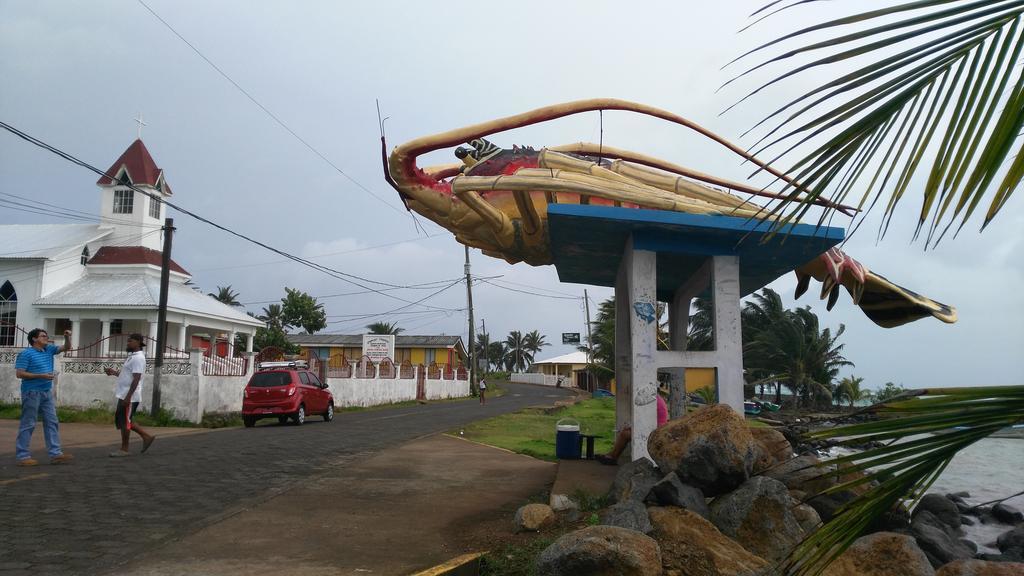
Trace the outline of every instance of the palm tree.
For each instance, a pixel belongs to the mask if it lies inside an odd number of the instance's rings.
[[[209,293],[208,295],[225,304],[232,306],[241,306],[241,303],[238,301],[239,293],[232,290],[232,286],[230,285],[224,287],[218,286],[217,289],[217,293]]]
[[[591,323],[591,336],[592,340],[589,344],[589,350],[585,347],[581,347],[581,351],[590,352],[591,366],[596,370],[592,371],[601,382],[608,382],[615,375],[615,302],[613,296],[600,303],[597,310],[596,317]]]
[[[489,342],[486,356],[491,364],[496,368],[501,366],[506,353],[504,342],[499,341]]]
[[[283,329],[283,310],[281,304],[271,304],[268,306],[263,308],[261,315],[257,316],[258,319],[266,323],[268,328],[272,328]]]
[[[543,347],[551,345],[545,341],[545,336],[541,335],[536,329],[524,335],[525,348],[530,352],[532,357],[541,351]]]
[[[404,331],[404,328],[399,327],[397,323],[383,322],[375,322],[365,326],[369,334],[396,335]]]
[[[686,350],[705,351],[713,350],[714,345],[713,336],[714,310],[711,298],[695,298],[692,305],[693,313],[689,318]]]
[[[484,359],[486,372],[490,372],[492,363],[488,352],[490,345],[490,337],[488,333],[484,332],[476,333],[476,341],[473,354],[475,358],[480,358]]]
[[[844,400],[848,402],[850,407],[854,407],[855,402],[871,398],[871,391],[860,387],[864,379],[863,377],[849,376],[851,377],[845,377],[836,385],[835,400],[839,401]]]
[[[756,154],[767,150],[778,158],[799,154],[789,170],[798,186],[784,184],[789,201],[777,204],[770,213],[786,215],[775,224],[781,226],[806,212],[811,200],[824,196],[841,203],[852,191],[857,208],[885,206],[879,235],[883,235],[898,204],[913,183],[916,195],[922,197],[915,237],[927,223],[926,245],[937,243],[952,227],[958,233],[984,199],[988,204],[981,229],[995,217],[1024,179],[1024,67],[1020,66],[1024,37],[1024,7],[1018,2],[893,0],[890,6],[827,21],[778,37],[736,59],[769,50],[767,60],[741,73],[741,77],[762,67],[796,59],[796,67],[752,91],[744,100],[772,84],[799,76],[798,96],[763,119],[752,130],[764,126],[764,132],[753,148]],[[806,78],[803,73],[839,65],[834,81]],[[780,9],[773,1],[759,11],[769,15],[806,3],[797,1]],[[822,42],[806,40],[811,34],[828,36]],[[823,211],[822,221],[829,217],[829,210]]]
[[[511,331],[505,341],[505,352],[504,361],[506,369],[512,371],[523,371],[533,362],[533,355],[527,346],[527,341],[520,331]]]

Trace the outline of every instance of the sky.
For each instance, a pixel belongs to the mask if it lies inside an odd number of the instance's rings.
[[[358,333],[372,320],[397,322],[409,334],[466,334],[466,285],[453,283],[463,275],[464,250],[447,231],[421,217],[419,229],[382,178],[377,103],[384,118],[389,145],[553,103],[592,97],[618,97],[669,109],[743,145],[754,142],[741,134],[783,99],[834,76],[834,72],[800,77],[722,115],[754,85],[745,81],[718,89],[741,69],[725,65],[747,49],[829,14],[836,7],[812,5],[739,32],[760,2],[683,3],[525,2],[501,6],[475,2],[231,2],[98,0],[21,2],[0,0],[0,119],[105,170],[136,137],[139,112],[147,124],[141,136],[174,190],[173,201],[218,223],[283,250],[358,277],[405,288],[369,294],[359,285],[380,288],[386,284],[341,280],[296,264],[175,211],[174,257],[206,292],[230,284],[251,313],[282,297],[286,285],[319,297],[329,315],[327,332]],[[911,241],[917,199],[904,201],[886,238],[876,242],[877,215],[846,243],[844,250],[890,280],[958,308],[959,321],[951,326],[929,318],[891,330],[876,327],[843,295],[831,313],[816,298],[816,287],[794,304],[795,277],[789,273],[771,284],[789,304],[810,305],[826,326],[846,325],[844,355],[856,364],[842,373],[860,376],[874,389],[889,381],[908,387],[1020,384],[1024,365],[1024,316],[1013,295],[1024,282],[1024,201],[1019,193],[982,235],[975,220],[958,237],[931,250]],[[590,293],[592,314],[611,289],[561,283],[553,266],[510,265],[471,249],[472,274],[491,279],[473,286],[477,326],[502,339],[510,330],[538,330],[553,344],[538,355],[544,359],[574,350],[560,343],[562,332],[585,332],[584,288]],[[492,137],[496,144],[541,146],[599,140],[646,153],[724,177],[742,179],[749,172],[735,157],[679,127],[627,113],[585,114]],[[0,191],[90,212],[98,210],[96,175],[5,133],[0,133]],[[0,207],[0,223],[59,223],[62,219]],[[151,13],[146,5],[269,112],[257,105]],[[428,155],[423,165],[455,161],[449,149]],[[420,305],[406,306],[447,286]]]

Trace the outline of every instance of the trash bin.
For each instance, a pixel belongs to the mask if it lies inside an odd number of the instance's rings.
[[[577,420],[569,418],[560,419],[556,424],[556,457],[559,459],[580,459],[580,426]]]

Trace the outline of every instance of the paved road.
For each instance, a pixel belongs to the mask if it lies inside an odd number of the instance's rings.
[[[108,447],[78,450],[74,465],[16,468],[11,459],[0,464],[0,576],[60,574],[101,574],[150,549],[185,536],[273,497],[303,479],[330,473],[334,469],[418,437],[448,430],[472,421],[536,405],[550,404],[567,392],[551,388],[506,384],[509,393],[482,406],[474,401],[446,402],[395,409],[339,414],[333,423],[318,422],[314,416],[302,427],[280,426],[274,421],[262,421],[255,429],[234,429],[159,439],[147,455],[115,460],[107,457]]]

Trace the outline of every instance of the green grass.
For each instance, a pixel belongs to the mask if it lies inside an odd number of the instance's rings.
[[[507,544],[489,552],[480,559],[480,576],[532,576],[536,575],[535,566],[536,559],[541,553],[562,534],[538,536],[524,544]]]
[[[142,426],[161,427],[192,427],[215,428],[242,426],[242,419],[240,413],[209,413],[205,414],[201,423],[197,424],[176,418],[170,410],[162,409],[155,417],[148,412],[139,412],[134,415],[133,420]],[[96,406],[87,408],[57,407],[58,421],[64,423],[84,423],[113,425],[114,421],[112,409],[105,406]],[[0,403],[0,419],[20,419],[21,413],[20,404]]]
[[[550,461],[555,461],[555,425],[561,418],[573,418],[579,421],[582,433],[601,436],[595,441],[595,451],[599,453],[610,451],[614,441],[615,398],[597,398],[582,401],[574,405],[549,413],[546,409],[532,408],[473,423],[462,429],[464,438]]]

